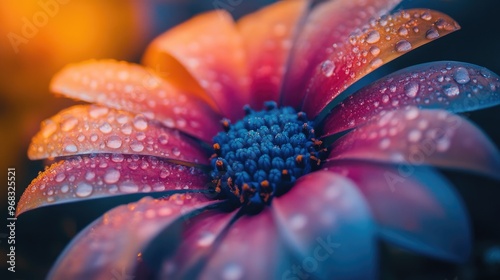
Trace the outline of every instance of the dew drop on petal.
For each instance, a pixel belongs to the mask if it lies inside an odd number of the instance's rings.
[[[443,87],[443,89],[445,94],[450,97],[457,96],[460,92],[458,86],[454,84],[450,84]]]
[[[120,173],[118,170],[114,169],[111,169],[107,171],[104,176],[104,182],[108,184],[112,184],[118,182],[118,181],[120,177]]]
[[[117,149],[121,147],[122,143],[121,137],[114,135],[108,138],[106,142],[106,146],[113,149]]]
[[[412,107],[408,109],[405,114],[405,118],[408,120],[413,120],[417,118],[419,114],[419,112],[418,108],[414,107]]]
[[[378,31],[374,30],[372,31],[370,31],[367,35],[366,42],[370,44],[372,44],[378,42],[380,39],[380,35]]]
[[[377,68],[383,65],[383,60],[379,58],[377,58],[373,59],[370,63],[370,67],[373,68]]]
[[[56,123],[50,120],[48,120],[44,122],[44,124],[42,132],[42,136],[45,138],[47,138],[54,134],[54,133],[57,129],[57,127]]]
[[[133,123],[134,127],[139,130],[143,130],[147,129],[148,125],[147,122],[144,117],[140,116],[138,116],[134,119]]]
[[[67,132],[75,128],[78,123],[78,119],[74,118],[75,117],[71,117],[67,119],[61,124],[61,130]]]
[[[382,149],[387,149],[390,145],[391,141],[389,140],[391,139],[385,138],[381,140],[379,144],[379,147]]]
[[[123,183],[119,186],[120,190],[125,193],[133,193],[138,191],[139,189],[139,188],[135,183],[128,181]]]
[[[134,141],[136,142],[134,142],[130,144],[130,149],[131,147],[132,151],[136,152],[140,152],[144,150],[144,145],[142,143],[138,142]]]
[[[67,145],[66,143],[64,150],[69,153],[74,153],[78,151],[78,149],[76,145],[72,143],[68,143]]]
[[[401,40],[396,43],[395,48],[397,52],[406,52],[412,49],[411,43],[405,40]]]
[[[381,51],[379,47],[375,46],[371,46],[369,50],[372,55],[375,56],[379,55]]]
[[[158,139],[160,143],[160,144],[164,145],[168,144],[169,138],[170,137],[166,134],[161,134],[158,138]]]
[[[87,183],[81,182],[77,185],[75,192],[76,196],[81,197],[89,197],[93,190],[93,187]]]
[[[408,31],[407,28],[406,28],[403,26],[398,29],[398,34],[401,36],[406,36],[408,35]]]
[[[66,184],[64,184],[60,189],[62,193],[67,193],[69,190],[69,186]]]
[[[102,124],[99,128],[99,129],[102,133],[106,133],[106,134],[111,132],[112,130],[112,128],[110,124],[106,122]]]
[[[328,60],[325,60],[321,65],[321,70],[323,74],[327,77],[331,77],[333,74],[335,69],[335,65],[332,61]]]
[[[426,35],[425,35],[428,40],[432,40],[438,38],[440,36],[438,31],[436,29],[432,28],[430,28],[430,29],[426,31]]]
[[[416,97],[417,94],[419,89],[419,85],[415,82],[411,82],[404,86],[405,94],[409,97],[413,98]]]
[[[180,156],[181,152],[179,148],[175,147],[171,149],[173,150],[172,151],[173,155],[177,157]]]
[[[454,75],[454,79],[457,83],[461,84],[465,84],[469,82],[470,80],[470,78],[467,70],[463,67],[458,67]]]

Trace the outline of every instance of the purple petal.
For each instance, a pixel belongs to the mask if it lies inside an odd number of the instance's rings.
[[[195,190],[206,190],[205,184],[209,181],[205,173],[194,167],[188,167],[168,162],[164,160],[149,156],[142,156],[114,154],[100,154],[98,155],[72,157],[54,164],[38,176],[28,187],[19,201],[17,215],[32,209],[40,207],[78,201],[136,193],[165,192],[187,192]]]
[[[286,263],[284,260],[288,258],[283,247],[271,214],[269,210],[265,209],[257,215],[251,216],[246,215],[241,217],[231,226],[214,253],[208,261],[204,269],[200,275],[200,279],[282,279],[283,268]]]
[[[382,237],[389,241],[413,251],[448,260],[457,261],[465,261],[469,256],[471,249],[471,236],[469,220],[462,202],[451,185],[433,170],[423,167],[404,166],[394,167],[369,163],[344,161],[324,166],[329,170],[346,176],[355,182],[369,203],[373,214],[378,224],[378,230]]]
[[[486,108],[500,104],[500,77],[487,69],[476,65],[459,62],[444,62],[434,62],[413,66],[399,71],[385,77],[355,93],[335,107],[326,119],[323,134],[327,136],[356,127],[368,121],[372,117],[382,112],[410,106],[417,106],[421,108],[440,108],[455,112],[462,112]]]
[[[300,256],[299,263],[304,272],[320,279],[373,279],[376,275],[376,246],[374,238],[375,229],[366,203],[353,182],[339,175],[326,171],[318,171],[300,178],[292,189],[284,195],[274,199],[272,207],[281,232],[283,237]]]
[[[308,86],[302,110],[310,116],[315,117],[326,107],[328,103],[338,96],[349,86],[377,68],[390,61],[416,48],[459,29],[458,24],[448,16],[438,12],[425,9],[413,9],[401,11],[386,17],[382,17],[365,29],[354,34],[343,42],[317,67]],[[326,65],[334,65],[334,69],[330,69]]]
[[[175,84],[168,83],[152,71],[137,65],[109,60],[102,61],[91,61],[68,66],[59,72],[53,79],[51,85],[51,90],[69,97],[135,113],[142,113],[148,118],[162,122],[166,127],[176,128],[210,143],[212,138],[219,129],[220,116],[211,109],[206,100],[188,92],[177,88]]]
[[[440,167],[462,169],[481,173],[496,178],[500,178],[500,154],[492,142],[472,123],[461,117],[442,110],[420,110],[414,107],[409,107],[405,110],[391,111],[381,116],[376,117],[365,125],[358,128],[337,140],[332,146],[332,150],[328,160],[357,159],[414,165],[432,165]]]
[[[135,115],[127,112],[97,106],[79,105],[66,109],[43,123],[40,132],[34,136],[27,155],[32,159],[39,159],[93,153],[118,153],[156,156],[173,160],[191,163],[208,164],[208,159],[207,155],[197,142],[173,129],[169,129],[147,119],[142,115]]]
[[[282,100],[285,105],[299,107],[303,101],[308,83],[314,74],[317,66],[331,54],[333,45],[342,43],[349,38],[349,34],[368,23],[371,17],[378,17],[392,9],[392,8],[402,0],[338,0],[334,1],[323,1],[314,8],[305,20],[305,24],[299,34],[295,39],[291,55],[287,65],[288,71],[285,77],[282,93]]]
[[[133,270],[140,258],[143,247],[161,231],[175,221],[192,212],[215,206],[218,202],[207,202],[205,196],[183,195],[175,195],[166,200],[155,200],[149,197],[141,199],[139,202],[121,206],[113,209],[105,214],[82,231],[78,235],[70,244],[59,258],[49,275],[48,279],[110,279],[118,275],[131,275]]]

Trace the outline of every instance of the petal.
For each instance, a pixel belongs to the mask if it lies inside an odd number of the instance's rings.
[[[339,175],[325,171],[318,171],[300,178],[292,189],[284,195],[273,200],[272,209],[283,237],[301,257],[300,262],[304,270],[315,277],[322,279],[373,279],[376,275],[376,245],[374,237],[375,228],[367,206],[362,196],[357,190],[353,182]]]
[[[147,117],[161,122],[166,126],[184,131],[205,141],[210,142],[212,137],[218,132],[220,116],[213,111],[203,100],[188,92],[180,90],[173,85],[165,81],[152,71],[137,65],[109,60],[102,61],[90,61],[68,66],[59,72],[53,79],[51,85],[51,90],[69,97],[135,113],[142,113]]]
[[[64,110],[55,116],[43,122],[40,132],[35,135],[29,148],[28,154],[31,159],[39,159],[93,153],[117,153],[150,155],[190,163],[208,164],[207,155],[197,142],[173,129],[166,128],[152,121],[147,120],[144,115],[135,115],[125,111],[115,110],[97,106],[79,105]]]
[[[97,155],[72,157],[54,164],[38,176],[28,187],[19,201],[17,215],[32,209],[40,207],[78,201],[136,193],[163,192],[178,192],[203,191],[208,180],[207,176],[199,169],[171,163],[155,157],[117,154],[101,154]]]
[[[186,219],[186,215],[192,215],[196,212],[217,206],[217,202],[207,202],[205,198],[191,195],[175,195],[167,200],[155,200],[149,197],[141,199],[139,202],[121,206],[113,209],[87,227],[86,229],[80,232],[61,255],[49,275],[48,279],[109,279],[118,274],[132,276],[131,273],[135,267],[143,247],[160,232],[165,228],[177,221]]]
[[[412,9],[399,12],[389,16],[381,18],[362,31],[353,34],[336,48],[333,53],[314,69],[313,76],[307,88],[303,109],[310,116],[316,116],[336,97],[344,90],[355,82],[382,65],[422,45],[459,29],[458,23],[446,15],[438,12],[424,9]]]
[[[417,106],[421,108],[440,108],[455,112],[462,112],[486,108],[500,104],[500,77],[494,73],[485,68],[471,64],[459,62],[431,62],[406,68],[385,77],[355,93],[334,108],[325,121],[323,136],[327,136],[353,128],[365,123],[372,117],[382,112],[409,106]]]
[[[258,214],[253,216],[245,215],[238,219],[230,228],[227,234],[216,249],[213,255],[209,258],[205,268],[200,275],[200,279],[282,279],[283,270],[287,268],[287,261],[288,257],[283,247],[271,213],[268,208]]]
[[[170,73],[170,65],[159,65],[159,63],[172,61],[164,58],[169,56],[181,63],[215,101],[224,115],[234,120],[239,119],[243,114],[243,106],[249,102],[248,79],[245,55],[241,38],[231,17],[227,12],[221,10],[201,14],[159,36],[151,43],[146,52],[143,59],[144,64],[154,69],[159,67]]]
[[[272,4],[257,12],[249,14],[238,21],[237,26],[242,36],[246,51],[251,82],[250,88],[252,100],[250,105],[255,109],[262,108],[264,101],[279,101],[279,95],[282,81],[285,69],[285,64],[290,52],[292,37],[295,33],[298,20],[306,8],[307,2],[303,0],[293,0],[289,1],[283,1]]]
[[[288,66],[288,72],[285,77],[285,81],[283,86],[283,104],[297,108],[302,104],[306,91],[307,85],[315,73],[316,69],[320,63],[330,56],[333,51],[332,46],[343,43],[348,40],[349,35],[353,32],[369,22],[370,18],[374,17],[376,18],[389,11],[402,0],[337,0],[333,1],[315,1],[320,2],[310,13],[307,18],[304,26],[297,37],[295,38],[294,45]]]
[[[394,167],[370,163],[343,161],[345,162],[325,166],[330,171],[344,175],[355,182],[367,200],[378,225],[378,230],[382,237],[389,241],[413,251],[448,260],[457,261],[465,261],[469,256],[471,249],[471,233],[469,221],[465,208],[460,198],[449,183],[437,173],[425,167],[404,166]]]
[[[329,160],[352,159],[358,159],[415,165],[434,165],[440,167],[453,168],[478,172],[496,178],[500,178],[499,172],[500,168],[500,154],[491,141],[475,125],[460,117],[442,110],[419,110],[413,106],[405,110],[391,111],[373,120],[342,137],[333,144]]]

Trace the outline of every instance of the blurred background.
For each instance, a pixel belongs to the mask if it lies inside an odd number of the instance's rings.
[[[66,64],[94,58],[109,58],[138,62],[147,44],[160,33],[200,12],[224,6],[237,18],[275,0],[214,1],[210,0],[106,0],[1,0],[0,8],[0,177],[4,190],[0,192],[0,217],[4,222],[7,215],[7,167],[16,168],[16,194],[18,199],[28,184],[44,167],[41,161],[32,162],[27,159],[26,152],[30,139],[37,131],[42,120],[51,116],[75,102],[49,94],[48,87],[51,76]],[[468,208],[474,228],[475,247],[473,257],[469,263],[462,265],[452,265],[414,255],[381,243],[382,261],[381,279],[500,279],[500,185],[486,178],[455,172],[445,172],[449,179],[456,185]],[[398,7],[403,8],[423,7],[435,9],[449,14],[463,26],[461,30],[420,48],[385,66],[363,79],[363,83],[372,81],[398,69],[419,63],[437,60],[459,60],[480,65],[500,74],[500,25],[499,20],[500,4],[498,0],[406,0]],[[130,197],[126,199],[120,198],[104,203],[98,201],[46,208],[24,214],[16,223],[16,274],[7,272],[6,253],[7,243],[5,226],[0,226],[0,279],[43,279],[54,261],[74,235],[89,223],[114,205],[135,199]],[[479,125],[500,148],[500,107],[467,114],[468,118]]]

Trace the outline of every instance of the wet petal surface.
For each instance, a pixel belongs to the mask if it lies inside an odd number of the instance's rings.
[[[161,57],[166,54],[170,55],[181,63],[215,101],[225,117],[229,117],[234,121],[243,115],[242,110],[243,106],[249,103],[248,77],[245,54],[241,37],[237,30],[233,20],[227,12],[220,10],[199,15],[161,35],[152,42],[145,53],[143,60],[144,64],[153,68],[158,67],[164,71],[168,71],[169,67],[158,65],[159,62],[166,61]]]
[[[300,178],[292,189],[284,195],[273,200],[273,211],[284,239],[299,256],[299,263],[308,276],[314,276],[320,279],[373,279],[377,275],[376,268],[376,259],[375,228],[367,205],[354,183],[342,176],[326,171],[318,171]]]
[[[440,167],[467,170],[499,178],[500,162],[500,154],[492,142],[473,124],[461,117],[442,110],[420,110],[414,107],[410,107],[404,110],[391,111],[374,119],[337,140],[332,146],[332,150],[328,160],[351,159],[361,159],[369,161],[379,161],[399,164],[422,165],[432,165]]]
[[[28,187],[18,203],[17,215],[32,209],[40,207],[70,202],[137,193],[166,192],[187,192],[206,189],[205,185],[208,180],[207,176],[199,169],[171,163],[155,157],[145,156],[114,154],[100,154],[96,155],[72,157],[54,164],[38,176]]]
[[[316,5],[310,13],[304,26],[301,30],[295,41],[290,60],[288,63],[288,70],[283,87],[283,97],[282,101],[286,105],[298,108],[302,104],[308,84],[317,69],[330,55],[336,51],[332,46],[345,43],[348,39],[350,34],[364,25],[369,23],[370,18],[376,18],[390,11],[401,0],[336,0],[334,1],[316,1],[321,3]],[[335,65],[326,64],[322,67],[326,73],[333,72]]]
[[[212,110],[203,100],[188,92],[183,92],[165,81],[151,70],[146,69],[141,66],[128,63],[109,60],[90,61],[68,66],[59,72],[53,79],[51,85],[51,90],[69,97],[135,113],[141,113],[148,118],[156,120],[170,128],[176,128],[210,143],[212,137],[219,129],[219,121],[221,117]]]
[[[208,207],[214,207],[218,202],[207,202],[203,196],[185,195],[175,195],[166,200],[155,200],[151,198],[144,198],[137,202],[115,208],[105,214],[82,231],[70,244],[60,257],[47,278],[52,279],[111,279],[115,274],[128,275],[132,276],[133,269],[140,258],[143,247],[163,229],[179,219],[183,219],[183,216],[195,211],[200,211]]]
[[[375,69],[392,60],[418,47],[459,29],[459,25],[448,16],[439,12],[423,9],[412,9],[399,12],[388,16],[384,16],[376,21],[372,21],[367,27],[355,32],[346,40],[333,49],[332,54],[319,64],[314,71],[312,78],[308,85],[304,102],[303,109],[308,115],[313,117],[319,114],[326,106],[330,102],[349,86]],[[330,69],[325,65],[335,65],[334,69]]]
[[[243,38],[247,56],[250,78],[251,78],[250,93],[252,98],[250,106],[255,109],[260,109],[265,101],[279,101],[279,94],[285,69],[286,61],[288,57],[298,22],[306,7],[306,1],[300,0],[294,0],[290,1],[282,1],[266,7],[260,11],[247,15],[237,22],[237,26]]]
[[[351,161],[343,161],[336,164],[328,164],[324,166],[330,171],[346,176],[356,183],[368,202],[378,226],[378,232],[386,240],[408,249],[442,259],[461,262],[467,260],[471,251],[471,236],[469,220],[462,201],[451,185],[436,172],[428,168],[408,165],[393,166]]]
[[[126,112],[93,105],[77,105],[69,108],[42,123],[41,130],[35,135],[29,148],[28,154],[31,159],[39,159],[93,153],[116,153],[146,155],[156,156],[176,161],[181,161],[196,164],[208,164],[207,154],[197,142],[182,134],[177,130],[166,128],[159,124],[148,119],[142,114],[137,115]]]
[[[486,108],[500,104],[500,77],[487,69],[476,65],[459,62],[432,62],[407,68],[387,76],[355,93],[335,107],[326,119],[323,132],[324,137],[356,127],[365,123],[372,117],[377,115],[383,111],[388,111],[409,106],[416,106],[420,108],[439,108],[454,112],[462,112]]]

